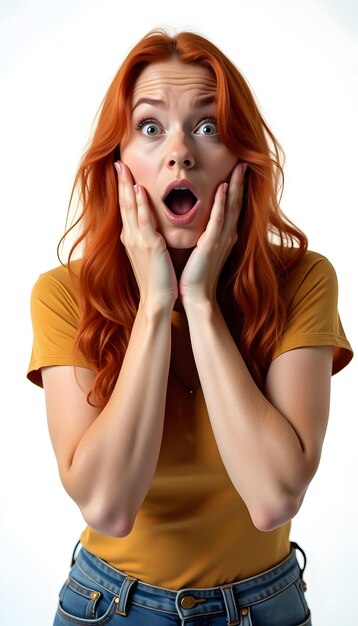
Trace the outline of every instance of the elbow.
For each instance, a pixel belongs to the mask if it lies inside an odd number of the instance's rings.
[[[303,500],[304,494],[299,498],[293,496],[284,498],[274,507],[271,507],[264,510],[262,509],[254,512],[251,516],[254,526],[259,530],[263,532],[269,532],[278,528],[291,521],[299,511]]]
[[[67,475],[61,477],[62,483],[67,493],[79,508],[86,524],[99,533],[109,536],[119,538],[129,535],[133,527],[136,515],[130,515],[125,511],[125,507],[121,507],[114,503],[112,507],[109,507],[107,499],[104,502],[104,498],[92,493],[84,495],[83,491],[79,491],[78,487],[74,492],[73,485],[73,480],[70,482]]]
[[[253,523],[258,530],[265,532],[269,532],[278,528],[291,521],[296,516],[300,509],[302,504],[310,482],[316,470],[312,469],[301,478],[300,482],[296,484],[294,489],[282,486],[273,498],[263,506],[257,505],[257,500],[255,509],[249,512]]]
[[[95,520],[96,526],[91,526],[95,530],[100,533],[106,535],[116,538],[121,538],[126,536],[130,534],[132,530],[134,524],[128,520],[119,518],[120,519],[106,520],[102,520],[97,524]]]
[[[117,512],[107,512],[96,513],[92,510],[82,507],[80,507],[81,512],[84,519],[87,524],[96,531],[104,535],[119,538],[129,535],[133,528],[134,520],[124,516]]]

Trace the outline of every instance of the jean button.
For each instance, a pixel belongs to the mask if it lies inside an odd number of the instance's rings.
[[[189,595],[187,595],[182,598],[180,602],[181,607],[185,609],[192,609],[196,605],[196,601],[194,597]]]

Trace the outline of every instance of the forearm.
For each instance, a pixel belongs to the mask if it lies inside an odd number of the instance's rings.
[[[79,505],[87,522],[101,532],[120,536],[128,533],[150,486],[156,467],[161,445],[163,429],[171,346],[171,317],[169,309],[152,314],[139,308],[134,324],[124,360],[112,394],[106,406],[81,439],[75,452],[67,479],[71,486],[71,495]]]
[[[292,518],[297,511],[308,482],[307,463],[298,437],[289,422],[265,397],[257,387],[228,329],[219,307],[207,304],[186,306],[187,315],[193,352],[214,435],[223,461],[231,480],[245,502],[255,524],[263,530],[278,526]]]

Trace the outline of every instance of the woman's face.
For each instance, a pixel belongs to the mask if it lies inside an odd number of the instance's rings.
[[[135,182],[145,187],[158,230],[167,242],[168,247],[181,249],[195,247],[208,222],[217,188],[220,183],[229,181],[230,175],[238,159],[220,140],[216,120],[216,105],[214,101],[216,90],[216,82],[208,69],[194,64],[185,64],[176,60],[152,63],[144,69],[136,82],[132,98],[131,124],[128,136],[120,145],[121,160],[130,168]],[[174,182],[175,187],[185,188],[186,183],[193,185],[199,202],[194,218],[187,224],[176,224],[166,216],[164,199],[169,184]],[[168,203],[174,213],[185,213],[195,201],[191,194],[182,190],[172,193]]]

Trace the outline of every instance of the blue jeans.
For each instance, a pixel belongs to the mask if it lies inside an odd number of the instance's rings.
[[[121,572],[90,553],[82,547],[76,559],[73,558],[70,573],[60,592],[58,608],[53,626],[103,626],[109,624],[113,626],[239,626],[311,626],[310,612],[305,597],[306,586],[302,578],[306,563],[306,557],[302,549],[295,543],[291,541],[291,554],[277,565],[256,576],[210,588],[189,588],[176,591],[149,585]],[[304,555],[304,565],[302,570],[296,558],[296,548]]]

